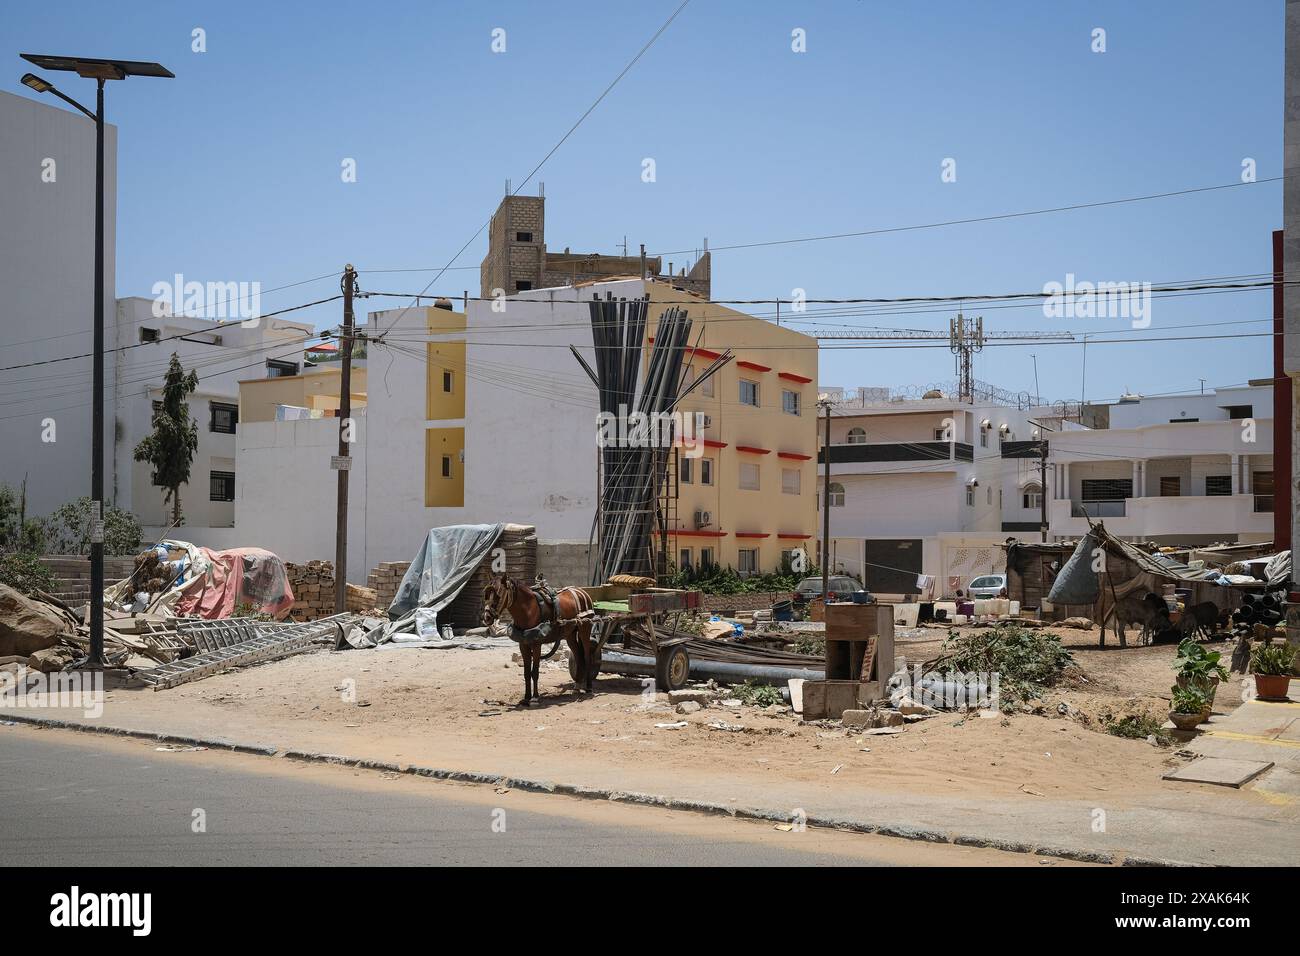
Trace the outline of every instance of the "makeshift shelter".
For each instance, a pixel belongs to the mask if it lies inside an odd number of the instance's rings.
[[[1116,626],[1122,619],[1127,625],[1134,622],[1115,612],[1117,607],[1141,600],[1149,593],[1163,596],[1166,586],[1172,586],[1188,604],[1211,602],[1222,610],[1233,610],[1241,605],[1243,592],[1239,587],[1206,577],[1216,572],[1191,569],[1159,554],[1152,554],[1110,535],[1100,522],[1091,527],[1059,572],[1046,598],[1054,604],[1091,604],[1089,616],[1101,626],[1101,640],[1104,645],[1106,623]]]
[[[293,606],[294,600],[283,562],[276,554],[259,548],[240,548],[216,551],[179,540],[163,540],[140,557],[158,557],[151,567],[163,569],[163,576],[147,583],[140,580],[138,563],[137,573],[105,590],[105,606],[122,610],[147,611],[166,616],[218,619],[234,616],[237,606],[246,605],[277,620],[283,619]]]
[[[1048,594],[1059,573],[1075,549],[1075,544],[1022,542],[1014,539],[1006,543],[1006,566],[1008,599],[1018,602],[1021,608],[1038,608],[1040,619],[1058,621],[1071,617],[1088,616],[1093,608],[1091,602],[1082,605],[1066,604],[1055,604],[1048,600]]]

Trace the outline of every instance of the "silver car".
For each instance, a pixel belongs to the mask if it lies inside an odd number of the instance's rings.
[[[978,577],[972,580],[967,590],[967,596],[983,599],[1005,597],[1007,596],[1007,574],[991,574]]]

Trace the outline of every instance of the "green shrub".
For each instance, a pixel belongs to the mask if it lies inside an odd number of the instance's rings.
[[[1287,641],[1275,642],[1268,640],[1256,646],[1251,655],[1251,669],[1253,673],[1268,676],[1277,676],[1289,674],[1297,651]]]
[[[1173,738],[1163,726],[1163,721],[1148,714],[1133,714],[1105,724],[1106,733],[1128,739],[1145,739],[1154,736],[1160,745],[1168,745]]]
[[[783,699],[778,688],[770,684],[759,682],[751,678],[740,684],[732,687],[732,695],[746,704],[762,707],[783,703]]]
[[[942,673],[997,673],[1000,700],[1004,708],[1010,704],[1039,697],[1042,689],[1057,683],[1066,668],[1074,663],[1071,653],[1061,645],[1059,637],[1047,632],[1023,628],[1013,625],[1001,625],[946,639],[939,658],[925,665],[924,670]]]
[[[42,521],[47,545],[52,553],[76,555],[89,554],[91,523],[91,498],[81,497],[58,508]],[[110,507],[104,512],[104,549],[106,555],[132,555],[140,550],[143,530],[133,513]]]
[[[52,571],[40,561],[36,554],[22,552],[0,553],[0,582],[28,595],[37,590],[49,592],[53,590],[54,578]]]

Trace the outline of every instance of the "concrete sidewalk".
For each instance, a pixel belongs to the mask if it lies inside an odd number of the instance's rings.
[[[1295,806],[1300,800],[1300,701],[1296,700],[1296,681],[1292,683],[1291,698],[1286,701],[1264,701],[1255,697],[1253,680],[1248,680],[1243,704],[1230,714],[1213,716],[1200,735],[1186,748],[1201,757],[1268,763],[1274,765],[1252,781],[1252,790],[1278,806]]]

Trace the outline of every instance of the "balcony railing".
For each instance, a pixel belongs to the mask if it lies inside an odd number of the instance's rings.
[[[1081,501],[1072,502],[1071,513],[1072,517],[1090,517],[1095,518],[1122,517],[1126,516],[1126,499],[1117,499],[1113,500]]]
[[[925,441],[918,442],[833,444],[830,448],[830,459],[832,464],[919,461],[973,461],[973,445],[961,442]],[[824,448],[818,452],[818,464],[825,463]]]

